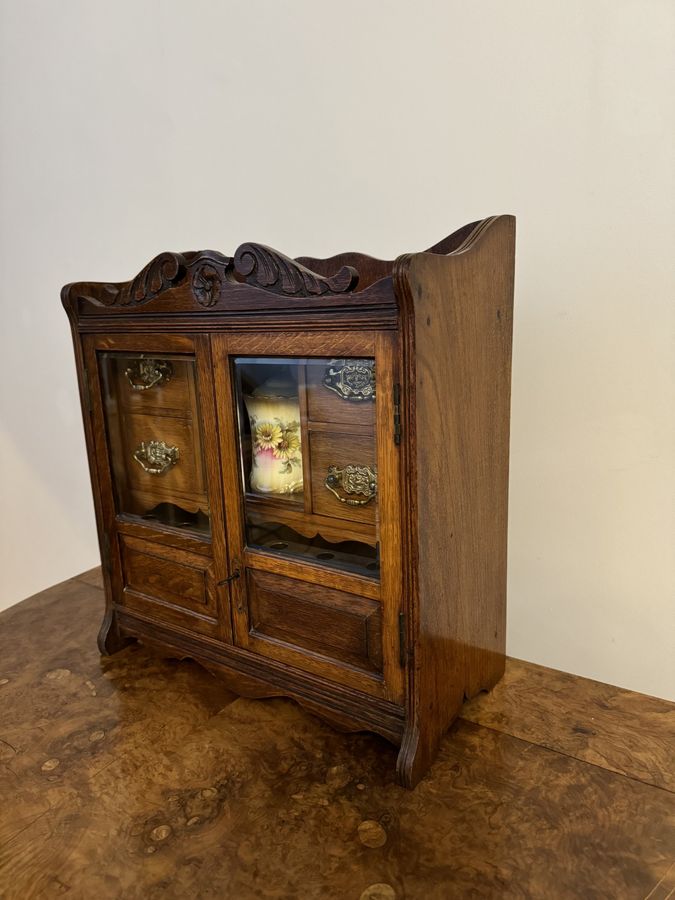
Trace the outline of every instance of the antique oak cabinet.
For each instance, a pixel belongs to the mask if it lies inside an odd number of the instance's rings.
[[[392,263],[350,252],[327,259],[291,259],[261,244],[243,243],[231,258],[215,251],[159,254],[129,283],[70,283],[61,294],[72,326],[105,584],[106,608],[98,642],[102,653],[113,653],[135,638],[173,656],[194,658],[243,696],[287,695],[341,729],[376,731],[399,746],[398,780],[413,787],[432,762],[441,738],[465,699],[496,684],[504,669],[508,449],[515,221],[500,215],[465,226],[425,252],[402,255]]]

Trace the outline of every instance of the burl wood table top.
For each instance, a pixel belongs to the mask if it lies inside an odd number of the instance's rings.
[[[342,735],[287,700],[250,701],[235,698],[204,670],[189,662],[161,660],[135,645],[108,659],[99,658],[95,638],[104,602],[96,569],[43,592],[0,614],[0,893],[1,897],[142,898],[408,898],[650,898],[675,897],[675,705],[512,659],[495,692],[472,701],[446,737],[431,774],[412,792],[393,783],[395,748],[373,735]]]

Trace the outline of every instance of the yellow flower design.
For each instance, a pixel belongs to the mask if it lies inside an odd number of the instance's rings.
[[[300,447],[300,441],[298,436],[292,431],[284,431],[280,439],[277,443],[273,450],[273,454],[276,459],[288,460],[295,457]]]
[[[272,449],[282,440],[282,431],[279,425],[269,422],[263,422],[256,425],[255,434],[255,444],[257,448],[264,449]]]

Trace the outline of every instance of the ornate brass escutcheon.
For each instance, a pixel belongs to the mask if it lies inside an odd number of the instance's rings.
[[[341,469],[336,466],[329,466],[325,483],[325,487],[332,492],[340,502],[354,506],[363,506],[369,503],[377,495],[377,471],[367,466],[348,465]],[[357,494],[365,495],[365,500],[348,496],[343,498],[338,492],[339,488],[348,495]]]
[[[353,401],[373,401],[376,395],[375,376],[375,360],[359,359],[332,359],[326,369],[323,381],[324,386],[346,400]]]
[[[133,454],[134,460],[149,474],[157,476],[162,475],[179,462],[180,452],[176,446],[169,446],[163,441],[151,440],[142,442]]]
[[[143,391],[167,383],[173,375],[173,367],[169,361],[149,358],[140,358],[133,361],[125,370],[125,374],[133,391]]]

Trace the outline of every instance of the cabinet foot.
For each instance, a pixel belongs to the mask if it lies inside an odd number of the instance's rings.
[[[119,651],[134,641],[134,638],[122,634],[120,630],[116,615],[112,609],[107,609],[99,631],[97,642],[99,650],[102,655],[111,655]]]
[[[491,691],[504,675],[506,659],[503,650],[497,651],[484,651],[472,669],[467,679],[463,698],[466,702],[481,693]]]
[[[403,787],[410,789],[414,788],[429,770],[436,756],[440,743],[440,739],[434,740],[423,736],[418,727],[411,726],[405,729],[398,757],[396,770],[398,783]]]

